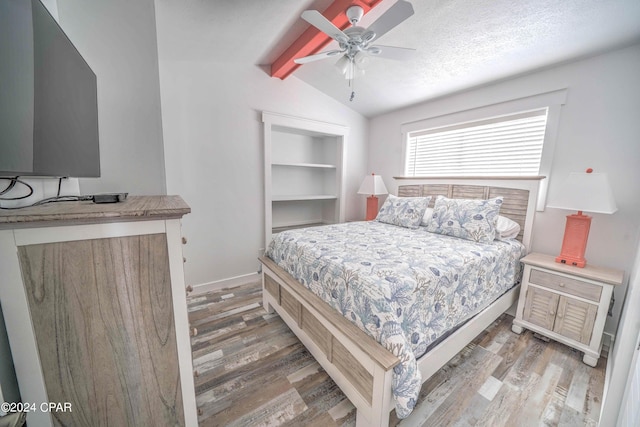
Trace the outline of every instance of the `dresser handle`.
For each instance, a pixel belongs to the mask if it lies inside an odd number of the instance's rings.
[[[552,310],[548,313],[553,316],[556,314],[554,310]]]
[[[565,283],[561,282],[559,283],[559,287],[561,287],[561,288],[565,287]]]
[[[182,244],[187,244],[187,240],[186,237],[182,237]]]

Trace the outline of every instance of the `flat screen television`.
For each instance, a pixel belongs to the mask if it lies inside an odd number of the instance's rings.
[[[40,0],[0,0],[0,177],[21,176],[66,177],[100,177],[100,167],[96,76],[70,40]]]

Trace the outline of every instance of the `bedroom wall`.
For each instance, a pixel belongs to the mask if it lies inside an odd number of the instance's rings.
[[[401,124],[564,88],[568,88],[568,101],[562,109],[551,174],[549,178],[549,198],[562,191],[559,184],[567,174],[592,167],[596,172],[608,172],[619,211],[612,215],[594,214],[586,255],[589,263],[625,270],[625,281],[629,277],[640,230],[640,172],[638,165],[640,157],[640,119],[640,43],[632,46],[459,93],[376,117],[371,120],[370,136],[369,168],[383,175],[386,185],[394,189],[397,185],[391,177],[403,174]],[[549,208],[543,212],[537,212],[534,226],[532,250],[555,255],[560,251],[566,216],[572,212]],[[615,289],[614,317],[607,319],[605,332],[615,333],[627,285]]]
[[[263,69],[251,63],[237,62],[230,58],[219,62],[206,58],[196,61],[173,61],[163,44],[163,37],[168,36],[162,23],[170,24],[170,17],[162,17],[162,5],[158,3],[158,37],[165,151],[168,194],[180,194],[193,210],[183,220],[183,231],[189,242],[184,248],[186,283],[193,285],[226,285],[251,279],[259,269],[257,258],[264,245],[264,184],[262,110],[350,126],[350,132],[346,146],[346,219],[364,218],[365,198],[356,194],[361,181],[367,173],[367,119],[292,76],[283,81],[269,77]]]
[[[110,192],[127,192],[140,195],[166,194],[164,167],[163,137],[162,132],[154,4],[153,0],[128,1],[124,0],[96,1],[72,0],[57,0],[59,20],[61,26],[97,76],[101,177],[80,179],[80,193],[87,194]]]

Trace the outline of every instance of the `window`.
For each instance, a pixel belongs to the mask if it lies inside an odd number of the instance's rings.
[[[420,130],[412,131],[407,133],[405,176],[535,176],[539,175],[546,129],[548,108],[541,108],[535,110]]]

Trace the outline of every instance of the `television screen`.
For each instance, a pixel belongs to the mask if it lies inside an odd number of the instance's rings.
[[[0,0],[0,176],[93,177],[100,177],[100,168],[98,136],[97,89],[96,76],[40,0]]]

